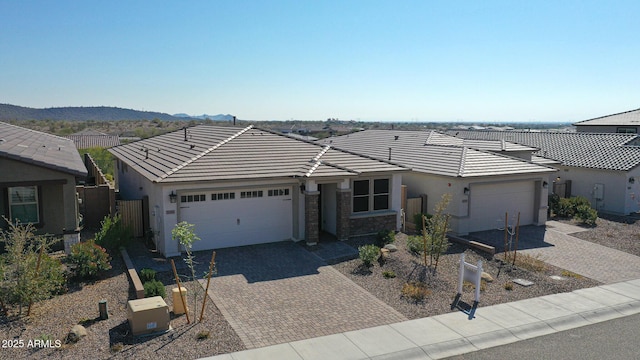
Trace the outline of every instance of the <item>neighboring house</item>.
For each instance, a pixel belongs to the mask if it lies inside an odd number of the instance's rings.
[[[447,211],[451,214],[451,231],[462,236],[472,232],[494,229],[504,225],[505,212],[514,220],[520,212],[520,225],[543,225],[547,218],[548,177],[557,170],[533,162],[531,154],[536,148],[500,141],[467,141],[433,131],[368,130],[342,136],[323,139],[323,143],[376,158],[389,160],[412,169],[410,173],[403,175],[402,180],[407,187],[407,197],[427,197],[427,204],[422,207],[429,213],[433,213],[434,206],[439,202],[443,194],[451,193],[452,199]]]
[[[279,133],[252,127],[241,128],[201,125],[114,147],[109,150],[116,158],[116,184],[123,199],[139,199],[148,196],[150,224],[158,250],[166,256],[178,255],[181,249],[176,241],[172,240],[171,231],[178,222],[185,221],[195,225],[195,231],[201,239],[193,244],[194,251],[288,240],[305,240],[309,244],[315,244],[320,240],[320,231],[335,235],[340,241],[355,235],[372,234],[384,229],[399,229],[401,219],[401,177],[408,169],[398,165],[292,138]]]
[[[85,149],[94,147],[109,148],[115,146],[120,145],[120,138],[116,135],[110,135],[93,130],[89,129],[85,129],[81,131],[67,136],[66,137],[74,142],[76,148],[81,149]]]
[[[66,245],[79,241],[80,236],[76,182],[86,177],[87,171],[79,154],[71,140],[64,138],[0,122],[0,214],[13,222],[32,223],[41,234],[64,235]],[[7,228],[8,224],[2,219],[0,227]]]
[[[604,116],[588,120],[581,121],[573,124],[576,128],[578,132],[603,133],[631,133],[636,134],[640,133],[640,109],[636,109],[630,111]]]
[[[561,171],[551,176],[548,181],[570,186],[566,195],[583,196],[590,200],[593,207],[599,211],[615,214],[627,214],[640,212],[640,138],[634,134],[598,133],[584,133],[509,131],[472,131],[452,130],[447,133],[466,139],[505,140],[539,148],[535,154],[557,160],[558,164],[552,165]]]

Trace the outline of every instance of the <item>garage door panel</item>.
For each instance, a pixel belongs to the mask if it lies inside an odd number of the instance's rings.
[[[238,198],[239,191],[236,191],[236,199],[231,199],[186,203],[180,205],[180,220],[195,224],[195,233],[202,239],[194,243],[193,247],[194,251],[281,241],[292,238],[292,200],[290,196],[265,196],[253,198]]]
[[[509,214],[509,223],[515,225],[518,214],[520,212],[520,224],[525,225],[534,224],[535,185],[534,181],[527,181],[525,182],[518,182],[482,185],[472,185],[471,190],[469,213],[470,213],[469,228],[469,232],[489,230],[504,226],[505,213]]]

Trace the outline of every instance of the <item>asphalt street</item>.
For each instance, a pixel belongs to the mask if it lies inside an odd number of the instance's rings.
[[[460,360],[464,359],[475,360],[498,360],[507,359],[511,360],[572,359],[588,360],[592,359],[621,360],[634,360],[640,358],[640,314],[629,316],[594,324],[539,337],[447,358],[451,360]]]

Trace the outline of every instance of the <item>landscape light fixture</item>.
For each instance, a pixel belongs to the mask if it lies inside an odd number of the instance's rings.
[[[177,199],[177,194],[172,190],[173,191],[169,194],[170,202],[172,203],[176,203]]]
[[[463,191],[464,193],[464,195],[469,195],[470,191],[471,190],[467,187],[465,187]]]

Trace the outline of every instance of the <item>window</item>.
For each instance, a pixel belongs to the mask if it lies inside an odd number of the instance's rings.
[[[269,197],[278,196],[288,196],[289,194],[289,189],[287,188],[283,189],[276,189],[268,190],[267,194],[268,194]]]
[[[262,190],[258,191],[254,190],[255,191],[243,191],[240,193],[240,197],[243,198],[252,198],[263,197],[263,192]]]
[[[181,202],[202,202],[206,201],[206,195],[204,194],[198,194],[194,195],[182,195],[181,198]]]
[[[235,199],[235,193],[233,192],[229,192],[225,193],[217,193],[211,194],[211,200],[224,200]]]
[[[9,187],[9,198],[10,216],[12,221],[18,220],[21,223],[39,223],[39,217],[38,194],[36,186],[28,186],[24,187]]]
[[[353,182],[353,212],[366,212],[372,210],[384,210],[389,209],[389,179],[375,179],[373,180],[357,180]]]
[[[618,127],[617,129],[617,133],[637,133],[637,128],[635,127]]]

